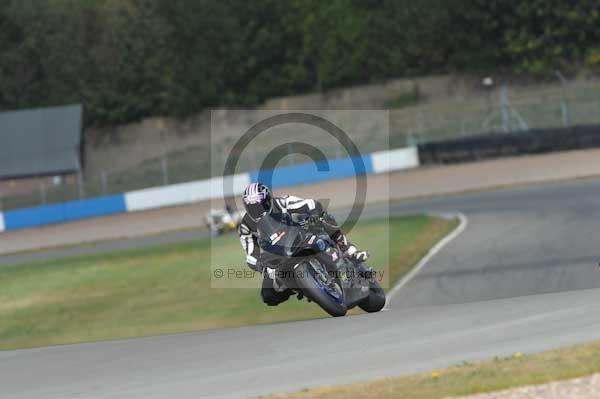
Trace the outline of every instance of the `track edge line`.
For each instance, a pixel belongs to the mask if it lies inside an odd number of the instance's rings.
[[[457,212],[455,213],[426,213],[426,215],[440,217],[447,219],[458,218],[460,222],[456,228],[433,246],[429,250],[425,256],[412,268],[410,272],[401,279],[386,296],[386,302],[383,311],[389,310],[390,303],[394,296],[419,273],[434,256],[464,231],[468,225],[468,220],[465,214],[461,212]]]

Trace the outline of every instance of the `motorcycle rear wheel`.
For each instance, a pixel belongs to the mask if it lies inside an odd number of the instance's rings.
[[[360,302],[358,306],[363,310],[369,313],[379,312],[385,306],[386,300],[385,292],[384,291],[377,281],[371,281],[369,284],[369,296]]]

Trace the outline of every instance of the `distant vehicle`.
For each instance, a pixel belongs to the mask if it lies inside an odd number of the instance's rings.
[[[305,297],[310,301],[317,303],[321,308],[334,317],[344,316],[348,310],[356,306],[367,312],[379,312],[385,305],[386,298],[384,291],[377,281],[375,271],[364,263],[354,261],[344,254],[323,228],[321,220],[310,215],[305,221],[298,223],[288,220],[276,220],[270,217],[261,218],[257,225],[260,246],[264,250],[261,257],[267,272],[273,275],[278,290],[291,289],[298,295],[298,299]]]
[[[225,209],[211,209],[206,216],[206,223],[211,235],[215,236],[225,234],[223,233],[236,231],[242,219],[243,215],[241,212],[233,210],[228,207]]]

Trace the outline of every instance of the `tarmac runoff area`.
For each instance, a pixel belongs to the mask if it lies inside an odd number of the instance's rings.
[[[185,398],[241,398],[412,373],[460,363],[510,355],[516,352],[529,353],[600,339],[600,282],[598,234],[600,228],[600,179],[590,179],[552,184],[519,187],[370,206],[367,215],[373,217],[383,214],[438,213],[464,215],[463,229],[435,253],[393,294],[386,311],[375,314],[218,330],[206,332],[24,350],[0,352],[0,385],[5,399],[63,397],[99,398],[118,397],[141,399],[172,397]]]

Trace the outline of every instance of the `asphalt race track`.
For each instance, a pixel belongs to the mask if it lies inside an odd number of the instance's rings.
[[[327,319],[128,340],[5,352],[0,352],[0,395],[3,399],[18,398],[238,398],[415,372],[453,364],[521,352],[533,352],[600,338],[600,179],[517,188],[393,204],[390,209],[394,214],[421,212],[462,212],[468,220],[465,230],[439,252],[393,296],[386,312],[336,319]],[[371,208],[370,215],[384,212],[384,208]]]

